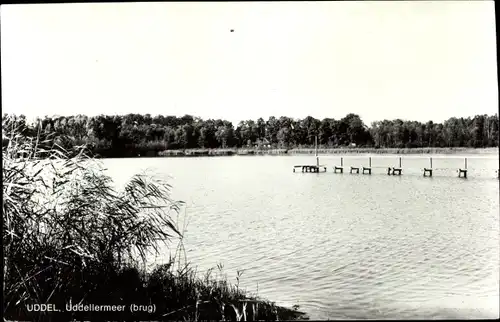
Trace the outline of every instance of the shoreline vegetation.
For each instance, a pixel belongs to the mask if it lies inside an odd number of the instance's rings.
[[[215,119],[204,120],[190,115],[180,117],[159,115],[153,117],[149,114],[103,115],[89,117],[84,115],[44,117],[29,121],[22,115],[3,115],[8,120],[7,127],[22,126],[23,135],[30,138],[39,137],[41,141],[49,140],[68,150],[85,145],[90,155],[104,158],[149,157],[157,156],[248,155],[312,154],[315,146],[321,147],[319,153],[335,154],[344,153],[393,153],[402,154],[425,153],[454,153],[470,149],[471,153],[476,153],[478,148],[499,148],[499,115],[480,115],[464,118],[452,117],[442,123],[410,121],[401,119],[377,121],[366,126],[359,115],[351,113],[340,119],[326,118],[321,120],[308,116],[303,119],[295,119],[283,116],[278,118],[272,116],[266,121],[262,119],[241,121],[236,126],[227,120]],[[2,141],[4,147],[8,144],[8,137],[3,134]]]
[[[499,149],[494,147],[492,148],[401,148],[403,149],[395,148],[323,148],[319,147],[317,151],[319,155],[356,154],[403,154],[407,155],[422,154],[474,154],[487,155],[499,153]],[[168,150],[159,152],[157,157],[190,157],[213,156],[232,156],[263,155],[269,155],[273,156],[280,155],[313,155],[317,152],[314,148],[303,148],[299,149],[197,149],[175,150]]]
[[[170,199],[171,185],[152,174],[136,174],[119,190],[114,189],[112,179],[104,174],[104,169],[98,160],[85,156],[85,145],[68,151],[53,141],[22,135],[23,129],[6,126],[5,118],[2,123],[2,130],[9,140],[2,150],[3,194],[3,315],[6,320],[58,321],[81,320],[147,320],[151,321],[180,320],[291,320],[308,319],[306,314],[299,311],[299,307],[285,308],[239,287],[242,272],[238,270],[236,283],[229,282],[221,264],[201,275],[187,260],[182,242],[184,229],[179,228],[179,216],[184,203]],[[146,269],[148,255],[160,255],[169,261],[152,269]],[[49,305],[48,310],[35,312],[37,305]]]

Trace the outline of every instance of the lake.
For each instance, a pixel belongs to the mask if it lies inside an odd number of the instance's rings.
[[[458,178],[456,170],[464,165],[464,156],[433,156],[433,167],[437,169],[431,178],[422,176],[422,167],[429,167],[429,156],[402,156],[403,175],[387,176],[386,167],[399,165],[398,155],[372,156],[373,175],[333,173],[332,165],[340,165],[340,156],[320,156],[320,163],[328,165],[328,173],[292,173],[294,164],[315,164],[315,156],[245,156],[223,157],[107,159],[102,161],[117,184],[121,185],[134,174],[148,168],[162,175],[169,175],[173,186],[172,197],[186,202],[187,229],[184,242],[188,258],[202,273],[221,262],[229,278],[236,283],[236,270],[245,270],[240,279],[240,286],[280,305],[292,306],[296,304],[313,319],[412,318],[499,318],[499,183],[495,171],[498,167],[498,155],[468,156],[468,179]],[[368,166],[368,155],[344,157],[344,166]],[[157,262],[165,261],[169,255],[167,250]]]

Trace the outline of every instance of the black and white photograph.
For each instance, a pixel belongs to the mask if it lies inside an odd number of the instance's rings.
[[[3,315],[5,321],[197,321],[386,320],[499,319],[500,294],[500,218],[499,113],[495,2],[479,1],[294,1],[13,3],[0,5],[1,22]]]

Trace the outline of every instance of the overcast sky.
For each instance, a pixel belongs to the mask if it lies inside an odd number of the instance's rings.
[[[119,3],[2,5],[1,10],[1,48],[2,106],[4,112],[37,116],[51,115],[144,113],[170,115],[190,114],[204,118],[221,118],[236,122],[243,119],[274,116],[340,118],[351,112],[359,114],[367,125],[375,120],[400,118],[424,121],[431,119],[439,122],[452,116],[472,116],[476,114],[495,114],[498,110],[495,22],[493,1],[446,1],[358,2],[177,3]]]

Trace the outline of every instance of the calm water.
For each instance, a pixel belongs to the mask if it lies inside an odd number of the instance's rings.
[[[334,174],[331,167],[340,164],[340,157],[321,157],[320,163],[329,165],[328,173],[292,173],[293,164],[315,163],[314,156],[181,158],[108,159],[104,164],[118,184],[125,182],[131,175],[147,168],[172,177],[173,197],[186,202],[186,214],[189,222],[185,238],[188,259],[203,271],[221,262],[229,278],[235,282],[236,269],[244,270],[240,286],[283,305],[297,305],[313,319],[386,318],[499,318],[499,184],[495,171],[498,167],[498,155],[468,158],[469,179],[458,179],[456,169],[464,166],[464,159],[454,156],[433,156],[433,167],[438,169],[432,178],[422,178],[421,167],[429,167],[429,157],[403,156],[403,176],[387,176],[383,167],[399,165],[398,156],[373,156],[372,166],[377,167],[373,175]],[[368,157],[344,158],[344,165],[368,165]]]

